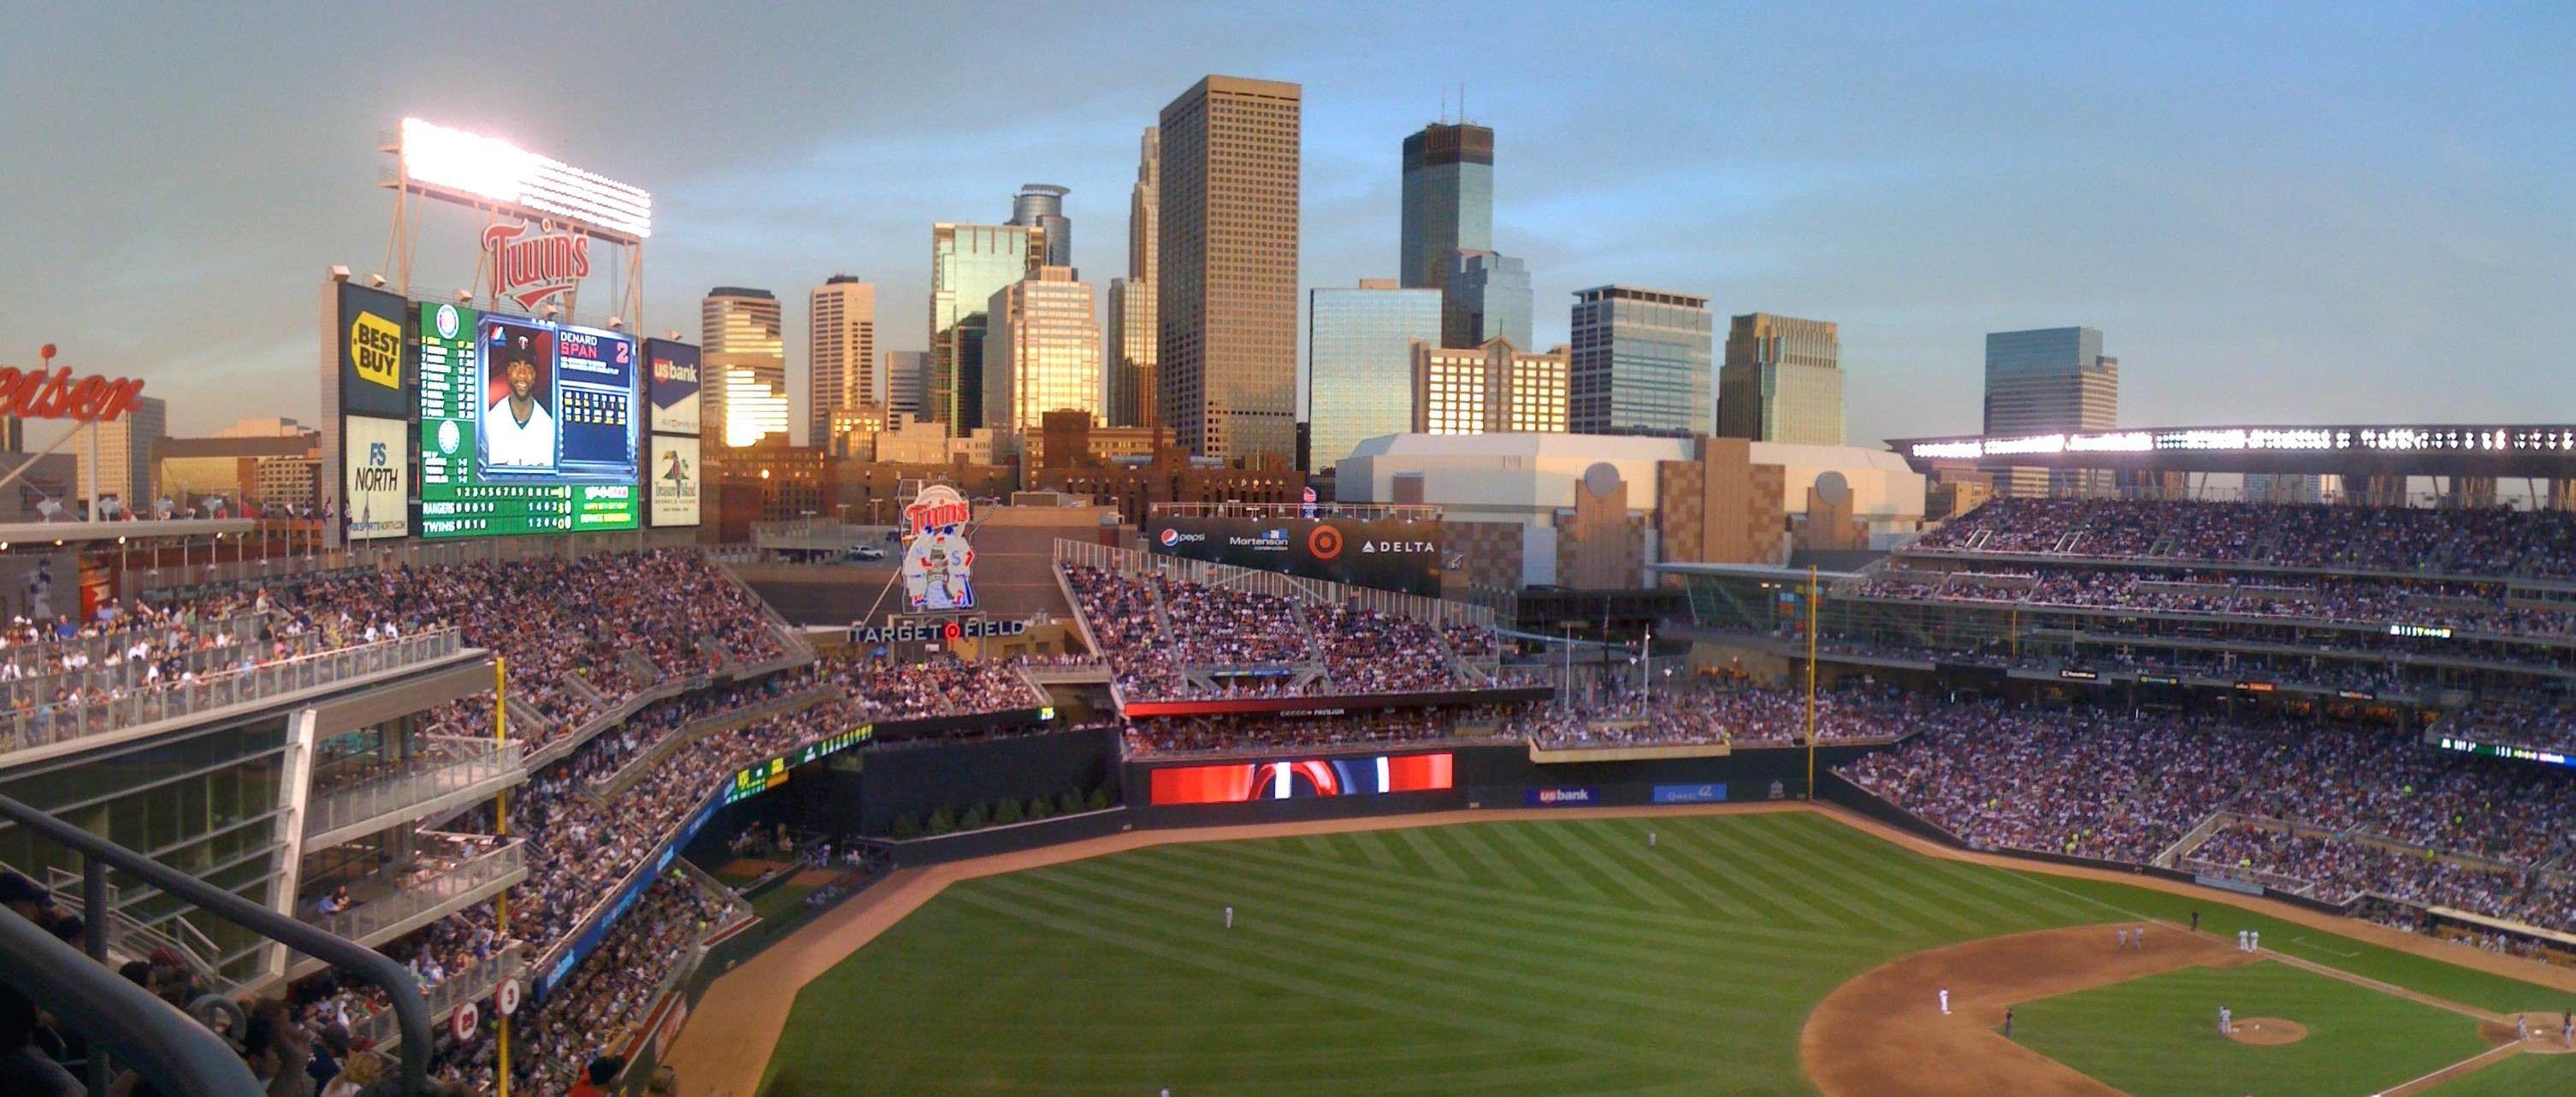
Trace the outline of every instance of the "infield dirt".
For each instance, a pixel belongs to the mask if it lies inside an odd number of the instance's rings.
[[[2005,1007],[2190,966],[2232,967],[2257,960],[2212,938],[2173,933],[2152,934],[2143,948],[2118,948],[2114,926],[2105,924],[1982,939],[1908,955],[1837,986],[1810,1015],[1801,1036],[1801,1062],[1808,1075],[1828,1097],[1878,1097],[1890,1094],[1959,1097],[2005,1094],[2111,1095],[2120,1092],[2000,1035]],[[1950,1013],[1942,1014],[1939,993],[1950,993]]]

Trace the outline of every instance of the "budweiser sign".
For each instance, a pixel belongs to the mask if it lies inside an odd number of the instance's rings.
[[[574,232],[548,232],[535,222],[488,226],[483,235],[483,245],[491,261],[493,296],[516,302],[523,310],[532,312],[543,301],[572,292],[580,280],[589,274],[588,237]]]
[[[145,385],[141,379],[109,378],[98,374],[76,378],[69,368],[24,370],[0,365],[0,415],[44,419],[68,419],[83,422],[114,422],[135,406]]]

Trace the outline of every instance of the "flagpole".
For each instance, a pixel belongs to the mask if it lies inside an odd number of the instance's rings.
[[[1815,798],[1817,635],[1817,568],[1811,564],[1807,603],[1808,614],[1807,629],[1808,648],[1807,657],[1807,680],[1805,722],[1807,745],[1807,779],[1808,797],[1812,802]]]

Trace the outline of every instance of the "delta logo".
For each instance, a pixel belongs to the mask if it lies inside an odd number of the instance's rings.
[[[355,317],[347,334],[352,370],[364,381],[399,390],[401,386],[400,363],[403,335],[401,326],[392,320],[371,312],[360,311]]]

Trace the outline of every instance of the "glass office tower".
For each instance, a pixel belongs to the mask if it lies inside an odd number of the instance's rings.
[[[1437,289],[1400,289],[1393,279],[1370,279],[1353,288],[1321,288],[1310,291],[1309,370],[1310,470],[1318,472],[1333,468],[1364,439],[1409,431],[1412,423],[1411,348],[1415,340],[1437,343],[1441,336],[1441,294]]]

